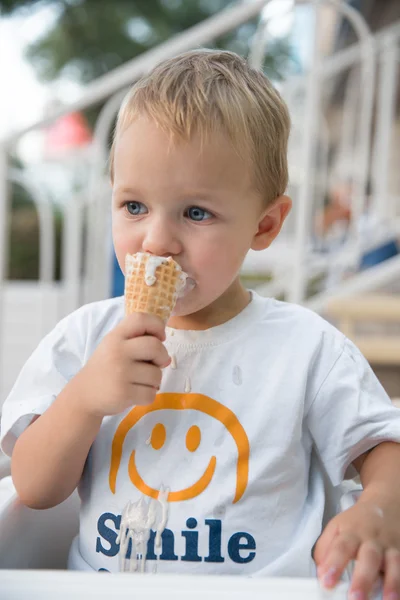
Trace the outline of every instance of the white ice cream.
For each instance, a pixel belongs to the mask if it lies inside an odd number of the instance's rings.
[[[172,257],[163,257],[151,255],[151,254],[139,252],[133,255],[133,262],[129,269],[129,261],[126,261],[127,268],[126,269],[126,275],[130,275],[133,265],[137,266],[138,265],[145,261],[146,262],[145,275],[145,281],[146,285],[151,286],[155,284],[157,280],[156,273],[157,268],[163,264],[173,260]],[[187,282],[188,278],[187,274],[183,272],[179,264],[174,261],[176,265],[176,269],[178,272],[177,295],[184,291],[186,282]],[[194,281],[189,278],[192,283]]]
[[[119,554],[120,564],[120,571],[126,571],[133,572],[138,570],[138,562],[140,562],[140,571],[144,573],[146,563],[147,545],[150,535],[152,529],[156,531],[155,544],[155,549],[161,548],[161,536],[166,526],[168,517],[168,504],[167,500],[169,491],[161,487],[157,500],[151,499],[147,503],[143,495],[136,503],[128,502],[122,513],[120,529],[116,542],[120,544]],[[132,544],[128,567],[126,569],[126,555],[130,540]]]

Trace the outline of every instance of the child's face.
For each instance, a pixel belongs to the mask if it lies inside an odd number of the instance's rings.
[[[134,121],[119,137],[115,149],[112,211],[114,248],[122,271],[126,254],[140,251],[162,256],[172,256],[195,283],[195,287],[178,302],[175,315],[168,325],[185,328],[189,321],[205,327],[224,321],[224,313],[229,318],[248,303],[248,295],[242,287],[238,278],[239,269],[249,248],[260,249],[267,246],[277,234],[288,211],[278,210],[281,222],[279,226],[267,216],[261,196],[252,186],[251,170],[237,155],[223,135],[218,133],[202,145],[196,136],[190,142],[174,141],[151,121],[144,117]],[[270,237],[261,240],[260,226],[265,220]]]

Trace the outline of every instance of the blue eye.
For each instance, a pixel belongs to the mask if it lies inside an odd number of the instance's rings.
[[[143,214],[147,210],[145,206],[142,203],[134,201],[130,201],[132,202],[127,202],[125,205],[126,209],[131,215],[136,216],[140,214]],[[141,209],[145,209],[144,211]]]
[[[206,220],[207,220],[212,217],[211,213],[199,207],[195,206],[193,206],[188,209],[187,213],[189,218],[193,220],[194,221],[200,222]]]

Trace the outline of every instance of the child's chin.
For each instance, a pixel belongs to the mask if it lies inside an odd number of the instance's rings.
[[[172,317],[181,317],[186,316],[191,313],[191,312],[184,298],[179,298],[181,299],[178,299],[174,308],[171,314]]]
[[[177,300],[174,308],[170,316],[177,317],[183,317],[191,314],[196,311],[193,310],[193,302],[194,298],[192,296],[193,289],[196,287],[194,281],[192,286],[187,288],[181,296]]]

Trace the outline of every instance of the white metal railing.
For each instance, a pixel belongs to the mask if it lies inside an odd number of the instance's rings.
[[[309,252],[312,217],[311,203],[314,192],[313,184],[319,178],[323,186],[327,185],[329,131],[322,108],[321,89],[344,71],[357,66],[361,67],[361,85],[352,90],[350,84],[344,109],[343,131],[347,136],[342,145],[343,152],[354,154],[357,170],[354,175],[355,191],[352,198],[352,233],[345,258],[349,263],[357,261],[361,252],[361,240],[357,222],[365,207],[365,192],[371,153],[371,116],[374,99],[377,109],[372,172],[375,184],[375,200],[373,208],[379,218],[390,219],[392,225],[399,216],[400,202],[388,194],[389,139],[395,112],[396,83],[399,65],[400,22],[372,37],[360,15],[346,3],[338,0],[315,0],[311,2],[298,2],[313,5],[318,19],[320,5],[330,5],[352,22],[360,43],[323,60],[319,57],[316,35],[312,65],[307,76],[294,76],[284,84],[283,92],[295,114],[297,107],[290,102],[300,90],[305,99],[304,114],[300,115],[302,140],[293,154],[299,161],[290,165],[295,207],[289,231],[295,249],[289,270],[285,265],[275,272],[273,287],[264,288],[265,292],[285,291],[289,299],[300,302],[305,300],[305,291],[310,271]],[[3,313],[2,305],[7,255],[6,225],[8,210],[8,182],[17,175],[10,173],[7,163],[8,153],[23,136],[48,124],[73,111],[79,111],[106,100],[97,121],[89,153],[87,185],[65,206],[63,239],[64,257],[62,268],[63,301],[60,316],[86,302],[107,297],[111,286],[111,238],[108,245],[109,215],[105,209],[109,202],[110,187],[106,171],[109,135],[123,97],[128,87],[161,60],[197,46],[203,46],[261,13],[270,0],[251,0],[238,3],[136,58],[87,86],[80,100],[49,115],[44,119],[9,136],[0,143],[0,350],[1,353]],[[49,231],[49,204],[37,196],[37,205],[40,217],[41,257],[40,283],[47,282],[50,257],[53,236]],[[260,65],[265,49],[265,19],[261,19],[258,31],[253,41],[250,60]],[[400,272],[399,263],[393,260],[390,265],[379,267],[375,274],[375,283],[386,281]],[[349,289],[366,288],[366,276],[359,276],[341,287],[343,293]],[[316,172],[316,138],[323,141],[321,173]],[[333,289],[313,299],[314,307],[321,308],[325,299],[339,290]],[[83,230],[86,222],[87,227],[86,250],[83,266]],[[378,90],[376,94],[374,79],[378,62],[380,66]],[[353,135],[347,130],[358,113]],[[361,101],[361,110],[356,103]]]
[[[321,115],[321,87],[325,78],[325,73],[319,51],[318,38],[320,11],[323,4],[333,5],[337,11],[349,20],[357,35],[360,43],[363,93],[360,114],[359,139],[359,150],[355,172],[355,192],[353,196],[352,217],[354,256],[361,256],[361,242],[358,229],[356,225],[365,207],[365,193],[368,171],[372,113],[374,93],[375,59],[373,38],[364,20],[358,12],[349,5],[337,0],[327,0],[323,2],[313,2],[315,8],[314,47],[306,81],[306,102],[303,128],[306,133],[303,137],[301,173],[301,182],[297,199],[295,234],[296,250],[292,272],[292,284],[289,289],[288,298],[295,302],[302,302],[306,297],[307,273],[307,247],[310,236],[310,200],[313,196],[313,184],[316,174],[316,151]],[[265,51],[265,34],[266,24],[261,20],[250,57],[254,66],[261,67]]]
[[[358,12],[349,5],[332,0],[329,3],[334,5],[338,11],[350,21],[358,37],[360,44],[361,80],[362,96],[358,132],[358,155],[354,165],[355,169],[353,176],[354,184],[354,192],[352,198],[351,216],[352,240],[352,259],[355,263],[361,255],[361,240],[357,225],[361,216],[365,210],[367,178],[368,174],[372,113],[374,97],[375,64],[374,41],[366,24]],[[290,299],[296,302],[302,302],[306,296],[307,273],[306,254],[307,243],[310,233],[307,229],[310,225],[310,220],[308,207],[315,167],[315,140],[317,136],[317,117],[321,112],[318,105],[320,101],[321,86],[324,78],[321,68],[321,62],[318,58],[318,48],[314,48],[314,62],[308,76],[308,102],[304,127],[308,133],[304,139],[304,160],[303,173],[304,181],[299,194],[300,208],[298,212],[297,233],[297,247],[301,252],[295,254],[297,258],[294,273],[294,284],[291,292]],[[318,22],[314,30],[318,30]]]

